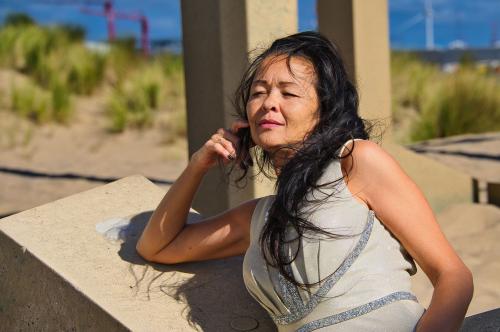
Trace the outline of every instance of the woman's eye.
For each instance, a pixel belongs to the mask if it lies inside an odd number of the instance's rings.
[[[287,92],[283,92],[283,95],[289,97],[297,97],[297,95],[293,93]]]
[[[250,95],[253,97],[261,95],[265,93],[264,91],[255,91]]]

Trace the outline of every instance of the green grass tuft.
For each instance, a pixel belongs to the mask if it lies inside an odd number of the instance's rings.
[[[71,116],[73,111],[69,92],[65,86],[59,82],[55,82],[50,91],[41,88],[29,80],[25,82],[16,84],[11,87],[11,110],[21,116],[29,119],[38,124],[45,123],[49,121],[54,121],[60,123],[67,123]]]
[[[50,95],[32,83],[25,83],[25,84],[13,86],[11,90],[11,107],[14,112],[37,123],[42,123],[47,122],[50,118]]]
[[[405,135],[409,141],[417,141],[440,137],[444,137],[468,133],[479,133],[500,130],[500,81],[495,75],[477,67],[470,58],[463,60],[458,70],[452,73],[441,72],[436,66],[422,62],[410,54],[393,53],[391,62],[392,76],[392,99],[394,123],[396,127],[410,120],[409,131]]]
[[[49,121],[67,123],[71,120],[73,111],[72,102],[72,95],[92,95],[98,90],[102,90],[108,100],[107,107],[111,131],[120,132],[128,128],[147,128],[151,126],[158,112],[169,112],[172,123],[169,127],[174,135],[186,135],[183,67],[182,56],[168,54],[156,55],[148,59],[144,58],[135,48],[136,44],[134,38],[121,38],[110,44],[110,51],[99,53],[86,48],[84,42],[85,31],[78,26],[66,25],[48,27],[40,26],[24,17],[13,17],[10,23],[0,28],[0,66],[15,70],[28,77],[28,83],[14,85],[10,96],[10,108],[20,115],[27,117],[38,123]]]
[[[473,69],[460,70],[444,79],[433,95],[429,98],[428,105],[422,113],[421,118],[413,125],[411,136],[413,141],[424,140],[437,137],[444,137],[468,133],[477,133],[493,131],[500,131],[500,86],[495,78],[482,75]]]

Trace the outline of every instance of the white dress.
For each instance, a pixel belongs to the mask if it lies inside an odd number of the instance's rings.
[[[267,214],[275,196],[264,197],[258,203],[251,219],[251,243],[245,255],[243,265],[243,277],[247,289],[252,296],[269,314],[280,331],[353,331],[412,331],[425,310],[411,291],[410,276],[416,273],[416,266],[412,258],[393,235],[386,229],[373,212],[354,198],[342,179],[333,189],[335,194],[317,209],[311,211],[309,221],[336,234],[351,235],[341,239],[313,238],[302,238],[299,252],[296,259],[287,269],[293,273],[295,280],[308,283],[322,281],[308,292],[287,281],[278,270],[267,265],[261,253],[259,238],[263,225],[267,222]],[[336,159],[328,167],[319,182],[331,181],[342,177],[340,162]],[[295,252],[296,241],[285,248],[290,255]],[[286,237],[293,239],[297,233],[290,227]]]

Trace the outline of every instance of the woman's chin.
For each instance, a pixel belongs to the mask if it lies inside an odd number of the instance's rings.
[[[278,142],[274,142],[273,140],[263,139],[261,139],[257,141],[256,144],[258,146],[263,150],[270,153],[274,152],[279,149],[280,145],[281,146]]]
[[[257,144],[258,147],[262,150],[268,153],[269,154],[270,154],[274,153],[277,149],[277,148],[265,145],[263,145]]]

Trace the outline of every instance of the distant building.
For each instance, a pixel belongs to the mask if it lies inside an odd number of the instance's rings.
[[[464,48],[465,44],[456,42],[453,48],[447,49],[425,50],[413,50],[409,52],[418,56],[421,60],[437,64],[445,71],[449,72],[454,71],[461,62],[466,61],[474,61],[477,65],[481,65],[496,69],[497,71],[500,67],[500,47],[488,48]],[[400,52],[396,50],[395,52]]]
[[[467,43],[462,40],[454,40],[448,44],[449,49],[466,49],[467,47]]]
[[[91,41],[87,41],[86,40],[85,45],[86,48],[95,52],[103,54],[108,53],[110,48],[108,43],[106,42]]]
[[[182,54],[182,41],[173,39],[159,39],[157,40],[153,40],[150,42],[151,54],[163,53]],[[110,44],[105,41],[86,41],[85,46],[89,49],[95,52],[103,54],[109,52],[110,48]]]
[[[181,40],[173,39],[156,39],[151,41],[151,51],[153,54],[158,53],[168,53],[181,54],[182,52],[182,42]]]

